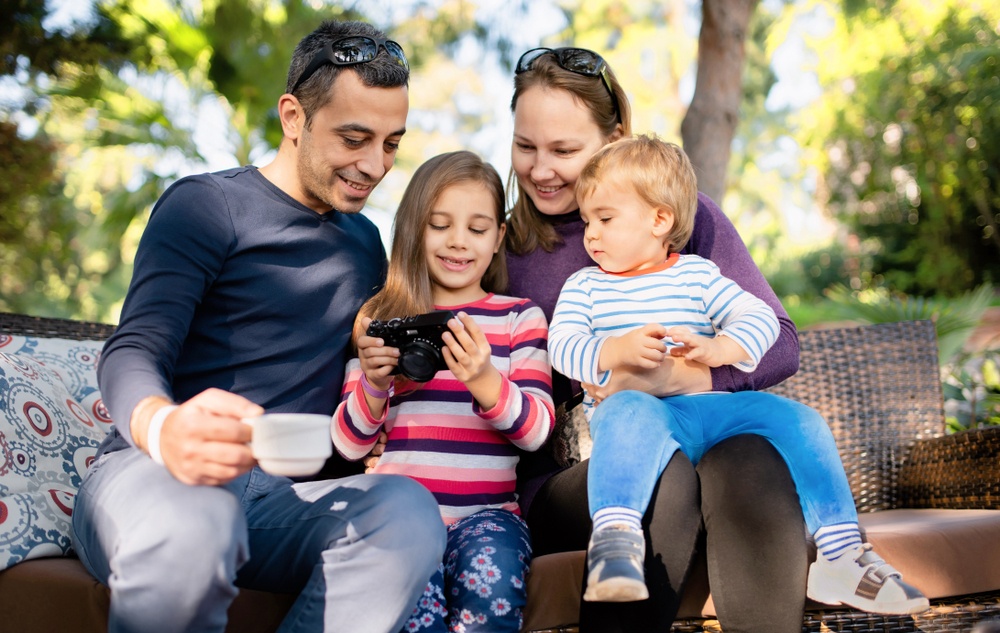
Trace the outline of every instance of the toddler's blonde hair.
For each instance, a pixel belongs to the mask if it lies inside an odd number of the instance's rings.
[[[581,202],[591,195],[601,180],[613,180],[618,183],[631,186],[639,197],[650,206],[667,208],[674,214],[674,224],[664,240],[670,252],[677,252],[686,245],[692,234],[697,206],[697,180],[692,164],[683,149],[675,144],[661,140],[654,133],[620,139],[605,146],[590,159],[579,176],[575,190],[577,201]]]

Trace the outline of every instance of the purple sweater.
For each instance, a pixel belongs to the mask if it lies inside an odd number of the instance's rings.
[[[760,390],[772,386],[793,375],[798,369],[799,350],[796,328],[767,282],[757,267],[732,223],[709,197],[699,193],[693,236],[680,253],[698,255],[715,263],[720,269],[722,275],[734,281],[743,289],[761,299],[773,309],[779,320],[780,332],[777,341],[765,355],[755,371],[746,374],[729,365],[711,369],[713,389],[720,391]],[[531,299],[541,307],[550,323],[559,293],[566,279],[577,270],[594,264],[584,248],[583,236],[585,228],[578,212],[560,216],[548,216],[563,241],[551,254],[540,248],[526,255],[517,255],[508,251],[507,258],[510,280],[508,294]],[[565,377],[554,373],[553,378],[554,399],[557,406],[578,391],[577,385],[571,385]]]

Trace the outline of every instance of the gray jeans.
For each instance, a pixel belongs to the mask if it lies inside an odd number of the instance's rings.
[[[88,570],[112,590],[109,633],[154,630],[160,633],[224,631],[227,610],[239,587],[300,594],[281,626],[280,632],[350,631],[381,633],[398,631],[442,558],[445,546],[445,531],[436,502],[426,489],[408,478],[389,475],[361,475],[340,479],[300,483],[267,474],[257,468],[224,486],[191,486],[181,483],[139,450],[127,449],[102,456],[91,467],[75,500],[73,547]]]

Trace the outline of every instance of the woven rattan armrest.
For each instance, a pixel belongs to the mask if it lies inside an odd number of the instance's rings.
[[[913,508],[970,509],[1000,509],[1000,427],[986,427],[918,441],[914,444],[900,470],[899,477],[899,492],[902,507]]]
[[[0,333],[18,335],[79,340],[104,340],[113,333],[115,326],[108,324],[44,317],[36,317],[19,314],[0,312]]]

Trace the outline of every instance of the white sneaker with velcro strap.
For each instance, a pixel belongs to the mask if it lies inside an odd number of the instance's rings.
[[[816,601],[831,605],[844,604],[867,612],[883,614],[917,614],[929,609],[929,601],[920,591],[902,580],[901,574],[877,555],[870,544],[864,543],[833,561],[828,561],[820,554],[809,570],[807,585],[807,596]]]

